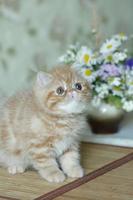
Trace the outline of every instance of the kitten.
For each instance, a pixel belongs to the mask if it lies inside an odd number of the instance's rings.
[[[38,171],[42,178],[50,182],[60,182],[64,181],[66,175],[70,177],[82,177],[84,172],[80,164],[79,143],[79,138],[83,128],[87,125],[85,116],[85,112],[90,100],[90,88],[87,82],[73,69],[69,66],[60,66],[47,73],[43,72],[39,72],[33,89],[13,96],[5,103],[0,119],[0,161],[1,165],[6,167],[11,174],[21,173],[25,171],[25,169],[31,166]]]

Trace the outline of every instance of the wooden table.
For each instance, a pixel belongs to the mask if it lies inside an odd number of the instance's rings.
[[[61,200],[132,200],[133,198],[133,149],[129,148],[123,148],[104,145],[91,144],[87,143],[82,143],[81,149],[82,159],[82,163],[85,169],[85,173],[87,174],[84,178],[70,184],[75,179],[68,179],[62,184],[51,184],[47,182],[40,178],[38,174],[34,171],[28,171],[23,174],[13,176],[8,174],[5,169],[0,168],[0,199],[16,199],[23,200],[44,199],[48,200],[52,199]],[[66,185],[63,188],[59,189],[62,185]],[[131,154],[128,156],[126,155]]]

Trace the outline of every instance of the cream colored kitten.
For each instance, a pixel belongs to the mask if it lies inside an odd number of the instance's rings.
[[[37,170],[43,178],[50,182],[59,182],[64,181],[66,175],[70,177],[82,177],[84,172],[80,164],[79,143],[79,137],[82,130],[87,124],[86,123],[85,112],[90,100],[90,89],[88,83],[81,77],[69,66],[61,66],[48,73],[44,73],[42,72],[38,73],[36,82],[33,90],[24,92],[11,97],[5,104],[1,115],[0,116],[0,164],[6,167],[11,174],[22,173],[30,166]]]

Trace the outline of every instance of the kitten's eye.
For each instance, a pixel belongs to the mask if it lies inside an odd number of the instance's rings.
[[[75,83],[75,88],[78,90],[82,90],[82,86],[81,83]]]
[[[58,95],[62,95],[66,92],[65,91],[62,87],[58,87],[56,91],[56,92]]]

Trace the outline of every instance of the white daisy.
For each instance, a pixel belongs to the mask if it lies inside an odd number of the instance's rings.
[[[60,62],[58,63],[68,63],[76,61],[75,60],[75,55],[72,51],[68,50],[67,53],[59,57],[58,61]]]
[[[129,38],[124,34],[126,33],[121,32],[121,33],[114,35],[114,37],[113,38],[117,40],[124,41],[125,41]]]
[[[133,111],[133,101],[132,100],[126,101],[124,98],[123,103],[123,109],[127,111],[128,112],[129,112]]]
[[[97,78],[97,73],[92,70],[94,69],[90,68],[82,68],[82,74],[85,79],[89,82],[92,83],[94,80],[95,82],[96,76]]]
[[[113,96],[114,95],[116,95],[120,97],[123,97],[123,92],[120,87],[116,86],[115,85],[112,89]]]
[[[106,84],[102,84],[101,86],[97,86],[95,89],[98,94],[98,97],[102,99],[108,95],[109,91],[109,86]]]
[[[110,63],[114,64],[113,55],[111,52],[110,54],[106,54],[102,57],[104,58],[103,61],[105,64]]]
[[[93,57],[93,53],[91,49],[87,48],[86,46],[82,46],[80,50],[78,52],[76,57],[76,61],[77,63],[81,63],[83,65],[88,65],[88,67],[91,63]]]
[[[124,52],[117,52],[113,54],[112,58],[115,64],[116,62],[116,64],[119,63],[120,61],[124,61],[127,57],[126,53]]]
[[[116,49],[117,51],[117,49],[121,44],[122,43],[118,40],[112,39],[108,40],[106,40],[106,42],[101,46],[100,51],[101,54],[108,54],[114,52]]]
[[[126,91],[125,94],[128,96],[133,96],[133,85],[130,85]]]
[[[103,60],[103,56],[99,55],[99,53],[97,52],[95,52],[92,57],[91,62],[92,65],[101,64]]]
[[[116,52],[114,53],[105,54],[104,57],[104,63],[108,63],[117,64],[122,61],[123,61],[127,58],[127,54],[124,52]]]

